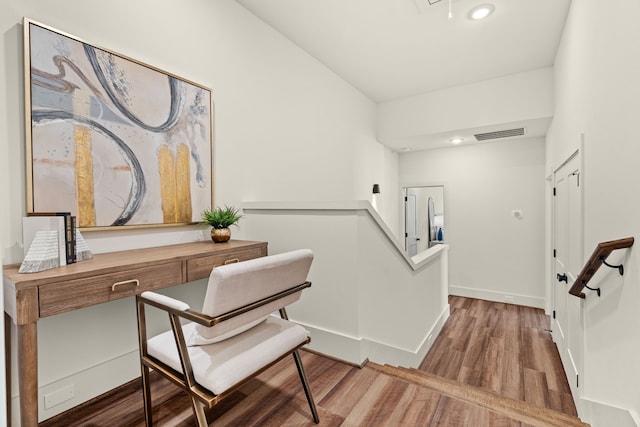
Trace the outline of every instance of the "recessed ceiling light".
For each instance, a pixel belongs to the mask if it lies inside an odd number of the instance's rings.
[[[464,141],[464,138],[458,137],[453,137],[455,138],[451,138],[450,141],[453,144],[459,144]]]
[[[495,7],[491,4],[485,4],[476,7],[471,10],[468,15],[471,20],[480,20],[487,17],[493,13]]]

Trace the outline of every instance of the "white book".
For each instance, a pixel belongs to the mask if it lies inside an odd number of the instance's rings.
[[[29,249],[37,231],[56,231],[58,234],[58,245],[59,265],[62,266],[66,265],[65,229],[64,216],[30,216],[26,217],[23,217],[23,241],[25,257]]]

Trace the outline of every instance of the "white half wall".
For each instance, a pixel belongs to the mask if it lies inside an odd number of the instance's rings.
[[[446,233],[445,240],[449,244],[450,292],[454,294],[503,302],[517,303],[543,308],[545,293],[544,261],[545,193],[544,158],[544,140],[540,138],[484,143],[459,147],[406,153],[400,154],[400,183],[401,187],[425,185],[436,182],[444,184]],[[513,217],[512,210],[522,210],[521,218]]]
[[[407,257],[396,239],[369,202],[331,203],[314,203],[257,202],[242,204],[247,219],[244,228],[251,239],[269,241],[269,253],[273,254],[306,247],[314,251],[315,257],[309,277],[313,285],[288,311],[291,319],[304,325],[311,331],[313,349],[356,364],[369,360],[380,363],[417,367],[424,357],[449,315],[447,296],[447,245],[439,245],[412,258]]]

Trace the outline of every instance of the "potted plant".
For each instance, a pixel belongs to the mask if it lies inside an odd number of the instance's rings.
[[[237,222],[243,217],[239,213],[240,209],[235,207],[225,205],[225,208],[218,207],[206,210],[202,213],[202,223],[211,226],[211,238],[216,243],[220,243],[228,241],[231,237],[231,233],[229,227],[232,225],[237,225]]]

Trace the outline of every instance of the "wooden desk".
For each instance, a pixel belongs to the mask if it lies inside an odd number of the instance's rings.
[[[11,319],[17,326],[18,363],[21,421],[22,427],[38,426],[37,321],[41,318],[138,294],[143,292],[177,285],[208,277],[213,267],[267,255],[267,243],[232,240],[226,243],[198,242],[127,251],[98,254],[92,259],[36,273],[22,274],[18,273],[19,266],[5,266],[3,286],[6,324]],[[7,372],[10,373],[10,340],[6,335],[11,327],[5,327]],[[10,425],[10,411],[11,381],[8,374],[7,383],[7,409]]]

